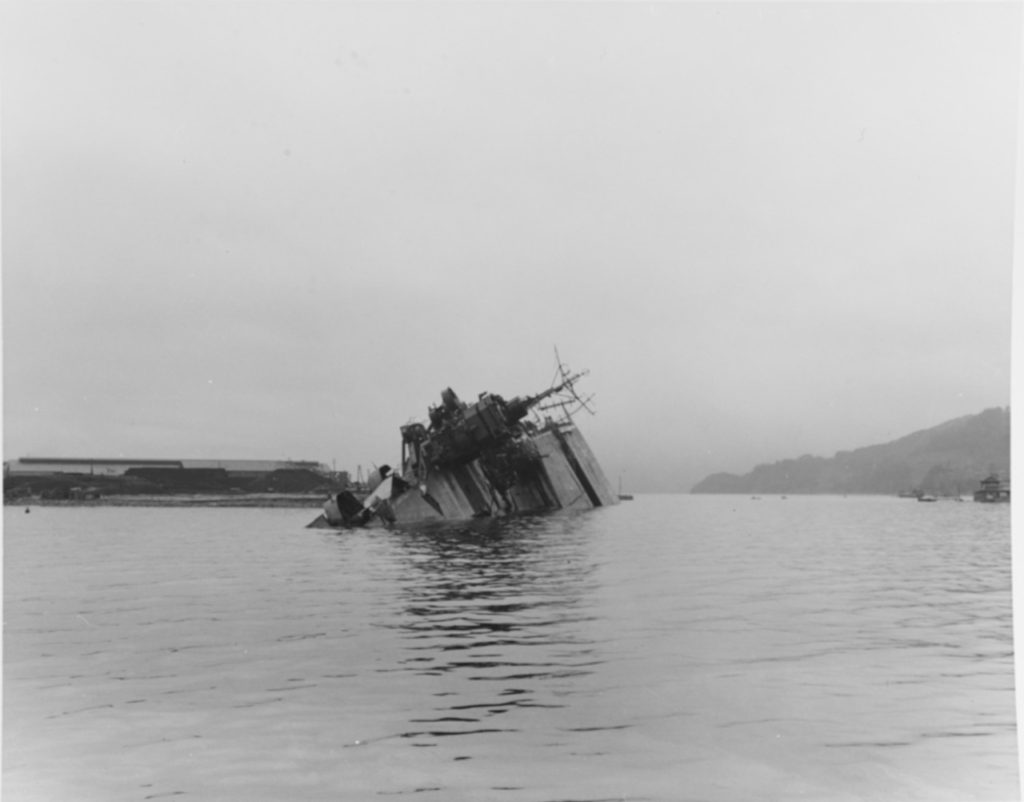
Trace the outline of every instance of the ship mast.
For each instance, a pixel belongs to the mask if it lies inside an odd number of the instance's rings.
[[[561,360],[557,347],[555,347],[556,371],[554,381],[561,381],[541,395],[538,400],[542,400],[551,396],[558,396],[557,399],[548,404],[537,406],[538,411],[546,411],[556,409],[560,409],[565,420],[571,420],[573,414],[582,409],[586,410],[591,415],[595,414],[589,403],[594,399],[592,394],[584,398],[580,396],[575,387],[575,383],[584,376],[588,375],[588,370],[571,373],[567,365]]]

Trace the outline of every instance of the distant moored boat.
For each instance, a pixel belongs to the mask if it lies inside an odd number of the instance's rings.
[[[1003,483],[997,474],[993,473],[980,482],[981,486],[974,494],[974,501],[978,502],[991,503],[1010,502],[1010,489],[1007,483]]]

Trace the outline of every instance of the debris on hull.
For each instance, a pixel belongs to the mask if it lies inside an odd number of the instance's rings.
[[[312,524],[336,527],[367,526],[375,523],[399,524],[588,509],[618,503],[618,498],[571,416],[570,406],[587,406],[572,387],[583,374],[569,375],[560,364],[561,383],[539,394],[507,400],[484,392],[475,403],[464,404],[450,388],[442,392],[442,404],[429,410],[430,424],[414,423],[401,427],[402,445],[401,470],[394,472],[386,465],[378,469],[373,490],[362,500],[347,490],[334,495],[325,503],[323,516]],[[559,419],[537,417],[540,411],[561,409]]]

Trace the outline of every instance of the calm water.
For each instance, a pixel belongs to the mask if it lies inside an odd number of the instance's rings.
[[[3,799],[18,800],[373,800],[545,802],[556,800],[1006,800],[1018,798],[1012,641],[1009,509],[1004,506],[882,498],[639,496],[633,502],[581,515],[414,532],[305,530],[316,510],[68,508],[5,508]]]

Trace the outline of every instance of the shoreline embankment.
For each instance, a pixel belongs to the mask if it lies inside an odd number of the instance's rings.
[[[297,508],[320,509],[326,496],[305,494],[301,495],[266,493],[262,494],[209,494],[113,495],[87,499],[46,499],[29,497],[5,500],[4,505],[11,507],[146,507],[216,507],[239,508]]]

